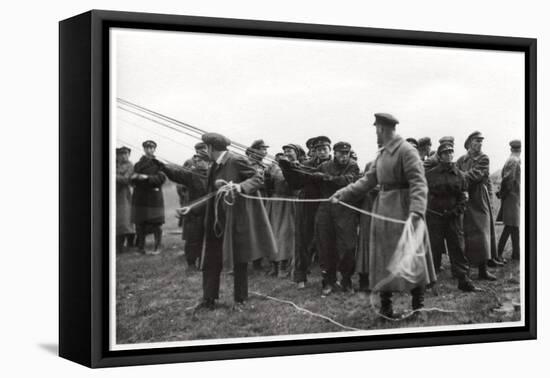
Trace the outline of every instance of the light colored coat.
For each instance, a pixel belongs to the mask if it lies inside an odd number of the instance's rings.
[[[427,194],[428,190],[422,162],[415,148],[408,143],[401,137],[396,135],[393,139],[380,149],[376,160],[364,177],[340,191],[342,202],[355,202],[365,197],[376,185],[380,185],[381,189],[373,204],[372,212],[383,216],[406,221],[412,211],[424,217],[427,205]],[[387,268],[395,251],[403,230],[403,224],[391,222],[372,217],[371,223],[368,253],[369,286],[371,290],[389,275]],[[429,243],[426,237],[425,241],[427,274],[422,282],[411,285],[402,280],[394,280],[391,285],[384,287],[384,291],[400,291],[409,289],[420,284],[428,284],[436,281],[436,276]],[[392,190],[391,187],[401,187]]]
[[[131,220],[132,206],[132,197],[130,179],[133,172],[133,166],[131,162],[119,163],[117,161],[116,168],[116,234],[119,235],[130,234],[134,233],[134,227]]]
[[[482,153],[478,155],[466,154],[459,158],[457,162],[457,166],[465,175],[468,185],[469,198],[464,216],[465,254],[472,266],[477,266],[496,256],[496,241],[493,214],[491,205],[492,189],[489,174],[489,157]]]
[[[513,154],[506,162],[502,170],[501,195],[503,212],[502,210],[503,222],[505,225],[519,227],[520,219],[520,191],[521,169],[520,158]]]

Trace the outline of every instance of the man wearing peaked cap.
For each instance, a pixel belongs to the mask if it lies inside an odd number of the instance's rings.
[[[481,151],[483,139],[481,132],[475,131],[466,138],[465,146],[467,153],[458,159],[457,166],[463,173],[467,180],[469,196],[464,216],[465,254],[471,265],[478,266],[479,278],[493,281],[497,278],[488,271],[488,265],[502,265],[497,256],[495,229],[492,207],[492,184],[489,176],[490,172],[489,157]]]
[[[462,223],[462,216],[466,208],[467,196],[467,186],[465,178],[453,162],[454,147],[448,143],[443,143],[438,147],[437,154],[440,160],[435,167],[425,172],[428,185],[428,205],[426,217],[435,268],[438,273],[441,267],[441,258],[447,248],[451,265],[453,276],[458,278],[458,288],[463,291],[475,291],[475,288],[468,276],[469,265],[464,253],[464,239]]]
[[[427,157],[424,161],[424,169],[427,171],[432,168],[439,164],[440,161],[438,153],[431,154],[433,155]],[[439,139],[439,141],[440,145],[445,144],[451,145],[454,149],[454,137],[450,136],[444,136]]]
[[[308,149],[307,154],[308,158],[313,159],[316,157],[315,147],[316,137],[311,137],[313,138],[309,138],[306,142],[306,148]]]
[[[154,155],[157,145],[154,141],[148,140],[143,143],[144,154],[141,158],[134,166],[134,172],[131,177],[131,181],[134,186],[134,191],[132,199],[133,219],[136,226],[137,239],[136,243],[139,252],[145,254],[145,241],[148,234],[153,233],[154,239],[154,250],[150,253],[153,255],[159,254],[161,245],[162,235],[162,225],[165,221],[164,206],[164,200],[162,190],[162,186],[167,177],[161,172],[158,160],[156,160]]]
[[[455,138],[452,136],[444,136],[440,138],[438,142],[441,144],[445,143],[454,146],[454,142]]]
[[[432,155],[431,146],[432,146],[431,139],[428,137],[423,137],[418,140],[418,151],[421,159],[423,162],[424,160]]]
[[[498,196],[501,200],[501,206],[502,220],[504,224],[504,228],[498,243],[497,254],[501,258],[507,241],[510,236],[512,240],[512,259],[519,260],[520,256],[519,229],[520,221],[521,169],[521,140],[512,140],[509,144],[511,148],[511,154],[505,163],[501,172],[502,180]]]
[[[414,138],[407,138],[406,141],[411,144],[411,145],[417,149],[418,149],[418,141]]]
[[[230,144],[231,146],[231,140],[228,138],[218,133],[212,132],[204,133],[201,138],[204,143],[208,146],[214,148],[219,151],[225,151]]]
[[[133,247],[135,237],[134,226],[131,220],[131,205],[132,191],[130,181],[133,171],[133,165],[129,160],[130,148],[124,146],[116,149],[116,249],[117,253],[122,252],[126,241],[127,247]]]
[[[422,165],[417,150],[396,133],[395,126],[398,122],[396,118],[386,113],[375,113],[375,120],[377,142],[381,147],[374,163],[366,174],[355,182],[335,192],[331,197],[331,202],[354,202],[365,199],[369,192],[379,184],[380,191],[372,209],[373,213],[405,221],[409,220],[416,229],[425,216],[428,190]],[[370,225],[370,233],[368,237],[368,251],[361,250],[368,253],[369,289],[380,289],[381,305],[381,314],[387,317],[393,317],[392,296],[393,291],[410,290],[412,295],[412,306],[415,311],[424,307],[424,295],[425,285],[435,282],[436,277],[429,245],[428,234],[424,235],[423,243],[426,253],[420,261],[424,266],[426,274],[419,276],[413,283],[399,280],[385,283],[388,275],[387,267],[392,260],[403,230],[403,225],[372,217]]]
[[[358,214],[353,210],[338,204],[324,202],[319,205],[315,220],[315,237],[319,251],[319,259],[322,276],[322,295],[328,295],[338,287],[345,291],[351,290],[352,286],[351,278],[354,272],[355,262],[355,249],[357,237]],[[351,145],[347,142],[339,142],[333,145],[334,153],[334,159],[326,161],[319,166],[313,176],[304,178],[317,182],[320,188],[320,198],[329,198],[339,189],[359,179],[359,167],[350,157]],[[342,280],[337,284],[337,272],[341,273]]]
[[[206,150],[206,144],[203,142],[199,142],[194,145],[194,147],[195,151],[202,150]]]

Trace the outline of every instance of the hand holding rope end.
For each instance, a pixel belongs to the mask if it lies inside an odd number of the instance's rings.
[[[342,197],[342,192],[339,190],[338,189],[329,199],[329,201],[333,204],[335,204],[341,201]]]
[[[192,207],[187,206],[179,209],[176,209],[176,211],[179,217],[185,216],[186,215],[190,212],[191,208]]]

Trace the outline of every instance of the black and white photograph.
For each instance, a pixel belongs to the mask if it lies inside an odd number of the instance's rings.
[[[123,28],[109,29],[109,351],[245,343],[521,327],[525,326],[525,200],[526,60],[524,52],[413,45]]]

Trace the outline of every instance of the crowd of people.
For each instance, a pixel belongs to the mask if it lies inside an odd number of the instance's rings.
[[[167,179],[176,183],[181,205],[179,212],[188,267],[202,270],[203,296],[198,308],[213,309],[219,296],[220,276],[223,268],[233,274],[235,306],[243,307],[248,297],[248,270],[263,271],[272,276],[293,279],[299,291],[307,286],[312,264],[319,263],[322,279],[321,293],[326,296],[336,291],[376,291],[380,294],[382,316],[393,317],[392,292],[411,290],[413,311],[423,308],[425,288],[435,283],[437,274],[442,268],[442,255],[448,254],[452,275],[457,279],[459,291],[471,292],[477,289],[470,277],[470,270],[475,269],[479,280],[497,280],[490,268],[499,268],[507,262],[503,254],[508,237],[512,239],[512,259],[519,260],[520,176],[521,141],[510,141],[511,155],[503,167],[500,188],[495,194],[502,201],[498,218],[505,226],[497,246],[492,200],[493,187],[489,174],[489,158],[482,150],[484,137],[480,131],[471,132],[464,145],[466,153],[455,162],[454,136],[443,136],[434,152],[429,137],[404,139],[395,132],[399,121],[389,113],[376,113],[374,123],[379,148],[376,156],[361,171],[351,144],[343,141],[334,143],[326,136],[311,137],[305,144],[307,151],[295,143],[286,144],[271,158],[268,154],[269,146],[261,139],[254,141],[244,154],[229,151],[230,139],[218,133],[204,133],[201,142],[195,145],[195,155],[182,165],[165,163],[155,157],[156,142],[148,140],[143,143],[144,154],[134,166],[129,161],[130,149],[124,146],[116,150],[117,251],[134,246],[139,253],[156,255],[161,252],[164,209],[162,186]],[[388,274],[388,268],[401,237],[405,221],[417,229],[422,223],[428,227],[423,245],[422,263],[425,274],[415,282],[399,280],[380,286]],[[145,239],[148,234],[154,234],[153,251],[145,252]],[[353,278],[356,273],[359,280],[354,288]]]

